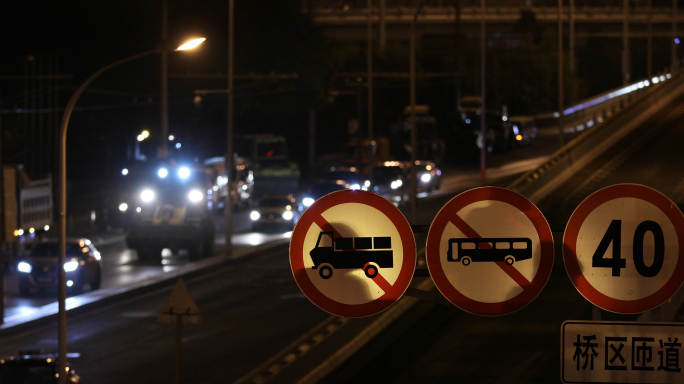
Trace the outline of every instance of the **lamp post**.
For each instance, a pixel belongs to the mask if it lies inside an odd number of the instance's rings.
[[[66,145],[66,137],[68,124],[76,103],[89,85],[102,74],[119,65],[154,54],[163,52],[174,51],[168,44],[163,44],[155,48],[117,61],[102,68],[89,77],[74,93],[68,102],[64,112],[60,127],[59,158],[59,252],[59,266],[63,266],[66,259]],[[58,299],[59,308],[58,312],[59,324],[58,330],[59,356],[59,380],[60,384],[66,383],[66,355],[67,351],[66,340],[66,310],[65,306],[66,296],[66,273],[63,268],[58,268]],[[175,51],[179,51],[191,49],[202,43],[205,39],[201,38],[189,41],[175,49]]]

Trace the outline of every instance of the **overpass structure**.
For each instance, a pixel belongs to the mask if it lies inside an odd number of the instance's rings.
[[[417,20],[418,34],[454,34],[457,27],[464,33],[478,33],[483,15],[488,29],[492,31],[510,30],[513,25],[520,22],[522,11],[532,15],[540,27],[555,28],[559,20],[559,12],[556,1],[517,1],[495,0],[486,1],[484,13],[479,1],[410,0],[398,1],[376,0],[372,2],[372,22],[378,26],[381,40],[385,35],[388,40],[408,40],[410,25],[416,13],[421,10]],[[578,39],[591,37],[622,38],[626,33],[629,38],[673,38],[677,36],[679,23],[684,22],[684,13],[670,2],[655,2],[649,8],[648,1],[630,2],[627,7],[617,6],[613,3],[602,5],[598,2],[583,2],[575,6],[563,5],[560,16],[567,29]],[[307,12],[311,13],[315,24],[321,27],[331,37],[344,40],[363,40],[367,39],[368,1],[335,1],[313,0],[308,2]],[[536,3],[527,6],[523,3]]]

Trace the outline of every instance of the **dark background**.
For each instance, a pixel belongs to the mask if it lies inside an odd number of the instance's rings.
[[[149,50],[161,41],[162,1],[3,0],[0,4],[0,120],[3,163],[22,164],[33,178],[56,172],[56,144],[63,108],[75,89],[95,71],[120,59]],[[366,71],[366,42],[329,39],[303,10],[320,6],[341,7],[341,2],[239,0],[235,2],[235,134],[270,133],[287,136],[292,156],[308,173],[309,124],[311,112],[316,115],[316,156],[337,152],[350,137],[347,129],[350,119],[357,119],[365,131],[366,91],[363,80],[349,75]],[[157,54],[111,69],[92,84],[78,102],[68,130],[68,178],[108,181],[130,162],[137,133],[147,128],[153,135],[140,145],[147,157],[154,157],[159,143],[161,60]],[[227,0],[168,0],[168,38],[173,42],[187,36],[205,36],[208,40],[194,52],[169,53],[169,129],[183,145],[177,154],[202,159],[226,153],[227,65]],[[522,1],[503,1],[491,3],[521,6],[520,22],[502,28],[488,27],[487,92],[488,106],[507,105],[510,115],[532,115],[557,109],[557,28],[541,25]],[[418,79],[418,104],[429,104],[437,125],[420,131],[426,137],[440,137],[447,142],[450,163],[477,162],[471,139],[466,144],[458,133],[456,108],[461,95],[479,94],[480,40],[478,33],[464,29],[449,36],[423,35],[418,45],[418,72],[455,73],[459,76]],[[621,85],[620,39],[596,38],[577,40],[576,73],[570,73],[565,62],[565,105]],[[374,133],[407,141],[404,107],[410,103],[407,79],[374,78]],[[374,51],[374,71],[391,73],[408,73],[408,41],[390,38],[385,52]],[[632,79],[646,77],[645,39],[631,39]],[[653,41],[653,69],[658,72],[670,64],[670,40],[660,38]],[[441,4],[446,7],[479,5],[479,1],[460,0]],[[605,6],[620,7],[623,1],[602,1]],[[538,1],[534,5],[556,6],[556,1]],[[197,98],[196,90],[218,91]],[[653,0],[653,6],[669,6],[670,2]],[[508,41],[523,42],[514,49],[506,45]],[[361,9],[367,2],[348,2]],[[632,1],[631,6],[643,6],[645,1]]]

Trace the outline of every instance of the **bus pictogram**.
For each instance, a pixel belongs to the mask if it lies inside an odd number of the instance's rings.
[[[380,268],[393,268],[393,252],[391,248],[391,237],[336,237],[333,231],[324,231],[319,233],[318,239],[315,248],[310,251],[310,255],[314,264],[312,269],[318,269],[321,278],[328,279],[332,277],[334,269],[363,269],[367,278],[373,278],[377,276]]]
[[[464,266],[468,266],[472,262],[504,262],[508,265],[512,265],[516,262],[532,258],[532,242],[530,238],[515,237],[505,238],[451,238],[448,243],[447,258],[448,262],[461,262]]]

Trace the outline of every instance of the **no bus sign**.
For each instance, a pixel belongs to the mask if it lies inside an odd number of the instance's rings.
[[[684,281],[684,217],[676,204],[660,192],[645,186],[634,184],[618,184],[601,189],[588,197],[578,206],[569,219],[564,235],[563,246],[563,258],[567,272],[576,289],[589,301],[604,310],[624,314],[632,314],[651,310],[663,304],[679,289]]]
[[[313,303],[331,314],[347,317],[363,317],[379,313],[390,306],[403,295],[413,276],[416,260],[416,248],[414,236],[410,226],[403,214],[389,201],[374,193],[357,190],[342,190],[326,195],[319,199],[304,212],[295,227],[290,244],[290,263],[295,280],[302,291]]]
[[[536,206],[523,196],[506,189],[495,187],[483,187],[470,190],[456,196],[445,205],[436,216],[428,232],[426,258],[429,271],[438,289],[453,304],[470,313],[491,316],[508,314],[525,306],[539,294],[548,280],[553,266],[553,237],[546,219]]]

